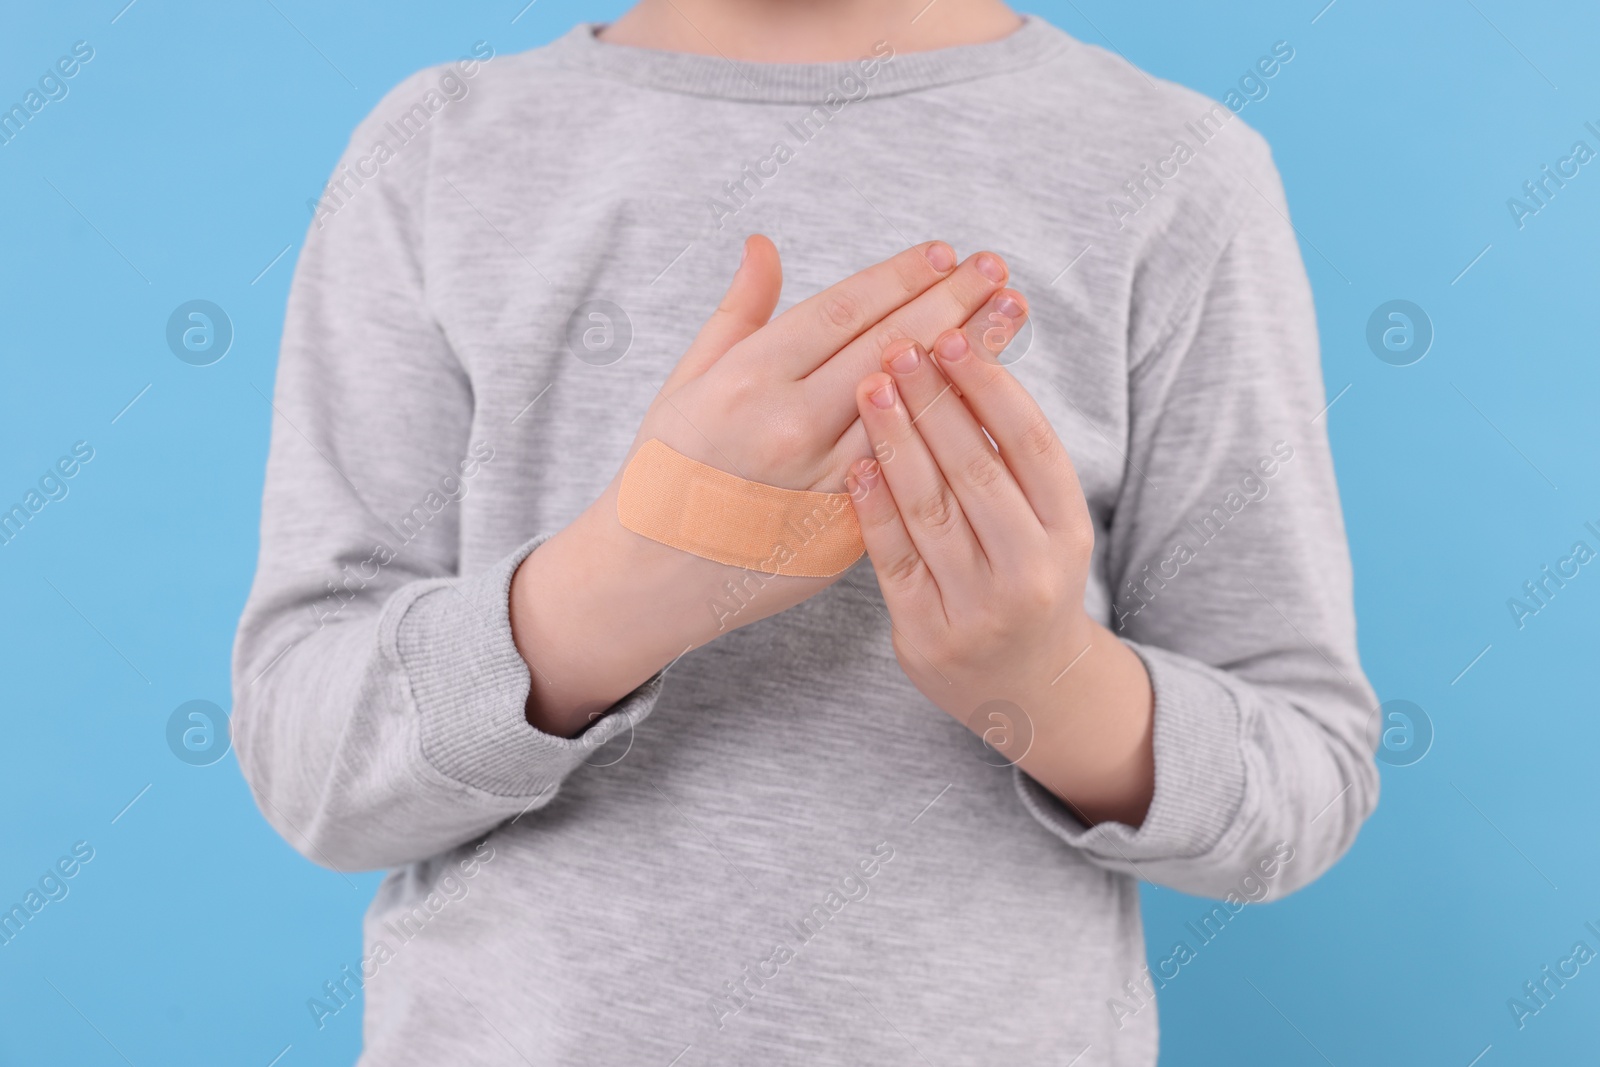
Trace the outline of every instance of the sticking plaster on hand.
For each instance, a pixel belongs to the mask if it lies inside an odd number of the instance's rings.
[[[618,517],[624,527],[647,538],[706,559],[774,576],[831,577],[849,568],[865,552],[858,522],[848,494],[784,489],[741,478],[687,457],[653,438],[641,446],[624,470],[618,494]]]

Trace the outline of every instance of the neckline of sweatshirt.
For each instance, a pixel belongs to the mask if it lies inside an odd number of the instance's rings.
[[[893,50],[893,41],[880,42],[876,50],[857,60],[816,63],[764,63],[731,60],[720,56],[667,51],[601,42],[597,35],[603,24],[582,22],[551,44],[552,58],[562,65],[645,88],[729,100],[772,103],[825,102],[830,93],[846,99],[868,85],[866,96],[879,98],[1014,72],[1041,63],[1068,49],[1074,43],[1068,35],[1033,15],[1024,15],[1020,28],[997,40],[933,50],[901,53]]]

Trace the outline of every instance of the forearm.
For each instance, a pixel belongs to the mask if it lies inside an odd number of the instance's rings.
[[[530,554],[513,577],[510,593],[510,614],[514,643],[530,670],[527,721],[540,731],[559,737],[573,737],[624,695],[706,636],[685,605],[683,572],[694,557],[654,544],[602,519],[597,504]]]
[[[1083,642],[1067,656],[1062,672],[1037,684],[1021,705],[1029,713],[1032,743],[1016,761],[1025,771],[1062,800],[1088,825],[1110,820],[1136,827],[1143,822],[1153,797],[1155,778],[1153,747],[1153,695],[1150,679],[1140,657],[1103,625],[1085,619]]]
[[[1189,893],[1225,896],[1267,855],[1285,845],[1296,859],[1277,887],[1285,892],[1319,875],[1347,849],[1376,799],[1377,777],[1371,756],[1372,693],[1362,677],[1355,641],[1348,559],[1325,434],[1309,417],[1324,407],[1314,310],[1278,181],[1264,152],[1246,170],[1256,191],[1243,199],[1243,217],[1199,287],[1153,284],[1136,292],[1133,306],[1151,309],[1180,298],[1138,330],[1149,343],[1134,343],[1126,458],[1130,471],[1106,531],[1107,586],[1120,635],[1148,669],[1155,704],[1151,737],[1158,785],[1136,832],[1109,821],[1084,832],[1081,817],[1032,776],[1020,782],[1032,812],[1067,842],[1104,866]],[[1225,519],[1228,528],[1219,538],[1200,528]]]
[[[510,610],[513,639],[530,672],[527,721],[540,731],[559,737],[574,737],[628,693],[689,650],[705,644],[728,631],[769,616],[828,584],[826,580],[772,577],[723,565],[658,543],[625,529],[617,519],[614,484],[597,502],[527,557],[512,578]]]

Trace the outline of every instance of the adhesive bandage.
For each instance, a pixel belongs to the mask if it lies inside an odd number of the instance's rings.
[[[846,570],[865,550],[849,494],[790,490],[750,481],[688,458],[657,439],[644,442],[624,470],[618,494],[618,517],[625,528],[658,542],[703,558],[773,576],[829,577]]]

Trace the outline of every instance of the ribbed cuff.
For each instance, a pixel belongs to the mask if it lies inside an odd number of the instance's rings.
[[[569,773],[611,738],[634,727],[650,713],[661,688],[660,673],[626,696],[577,738],[567,739],[541,732],[527,722],[525,711],[531,683],[528,668],[513,642],[509,613],[509,585],[518,566],[544,539],[531,540],[487,570],[472,577],[421,582],[391,606],[393,647],[409,683],[419,720],[421,753],[437,771],[453,780],[497,796],[537,798],[553,792]]]
[[[1067,843],[1107,865],[1137,875],[1134,864],[1199,857],[1215,848],[1237,816],[1246,790],[1240,712],[1235,696],[1204,667],[1168,651],[1127,642],[1146,664],[1155,697],[1153,738],[1155,782],[1152,804],[1140,828],[1109,821],[1088,829],[1064,803],[1018,768],[1016,782],[1023,804],[1038,821]]]

